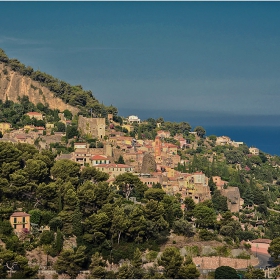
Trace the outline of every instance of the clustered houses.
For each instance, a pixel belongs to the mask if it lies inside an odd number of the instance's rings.
[[[190,197],[197,203],[211,199],[210,189],[208,185],[208,179],[202,172],[188,173],[182,173],[174,169],[178,164],[183,162],[177,153],[179,148],[183,148],[187,146],[186,140],[180,135],[177,135],[173,138],[178,141],[178,146],[164,141],[170,137],[170,131],[158,130],[155,140],[137,140],[132,137],[124,136],[124,132],[118,132],[114,130],[114,126],[110,125],[106,132],[104,118],[85,118],[79,115],[78,127],[82,133],[89,135],[96,138],[103,143],[103,148],[90,148],[89,144],[84,142],[78,142],[74,143],[74,153],[67,155],[60,155],[57,159],[67,158],[80,164],[81,168],[85,166],[91,166],[110,175],[108,182],[113,182],[116,176],[128,172],[138,175],[141,181],[151,188],[155,184],[160,183],[167,194],[180,194],[183,202],[185,197]],[[43,128],[29,126],[21,130],[8,132],[11,128],[9,124],[4,123],[0,124],[0,130],[5,132],[2,140],[7,141],[33,144],[35,140],[40,137],[46,145],[41,145],[41,148],[48,148],[50,143],[55,142],[60,142],[63,133],[54,133],[54,135],[42,135]],[[212,178],[220,192],[228,198],[228,206],[230,211],[234,212],[238,211],[243,201],[240,197],[238,188],[225,187],[226,182],[221,180],[217,175]],[[150,154],[154,160],[155,164],[155,169],[148,173],[141,173],[143,159],[145,154]],[[217,137],[216,143],[220,145],[229,144],[234,145],[238,145],[241,143],[232,141],[228,136]],[[26,114],[39,120],[43,118],[41,113],[31,112]],[[127,119],[129,123],[139,123],[140,119],[136,116],[131,116]],[[118,159],[121,155],[126,164],[117,164]],[[258,154],[258,148],[253,148],[249,150],[253,154]],[[63,114],[59,114],[62,120]],[[112,123],[112,116],[109,121]],[[48,124],[51,129],[52,124]]]
[[[242,142],[237,142],[233,140],[232,140],[227,136],[219,136],[221,137],[217,137],[216,142],[217,145],[231,145],[235,147],[240,147],[238,146],[245,144]]]

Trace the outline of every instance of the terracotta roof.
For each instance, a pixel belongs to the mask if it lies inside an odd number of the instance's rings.
[[[24,217],[29,216],[31,215],[24,212],[15,212],[10,216],[13,217]]]
[[[109,167],[118,168],[132,168],[132,166],[123,164],[117,164],[112,163],[108,164],[99,164],[94,167],[106,167],[111,168]]]
[[[171,143],[165,143],[164,146],[172,148],[172,147],[177,148],[177,146]]]
[[[26,136],[24,135],[16,135],[15,137],[18,139],[26,139]]]
[[[29,112],[26,114],[31,115],[43,115],[41,113],[35,112]]]
[[[106,160],[109,159],[105,156],[99,155],[95,155],[91,157],[91,160]]]

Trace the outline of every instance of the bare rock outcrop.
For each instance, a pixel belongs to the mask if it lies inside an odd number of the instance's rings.
[[[154,158],[155,157],[148,153],[144,155],[142,163],[141,173],[149,173],[156,172],[156,163]]]
[[[79,110],[76,108],[63,102],[63,100],[59,98],[54,96],[54,93],[47,88],[41,85],[37,82],[32,80],[30,77],[24,76],[16,72],[11,70],[11,68],[3,63],[0,63],[0,98],[4,103],[6,100],[10,100],[14,102],[19,102],[18,97],[29,96],[29,101],[35,104],[41,103],[45,105],[48,104],[50,109],[57,109],[62,112],[67,109],[73,113],[73,114],[77,114]]]

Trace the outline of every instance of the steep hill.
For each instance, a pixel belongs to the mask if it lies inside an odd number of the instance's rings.
[[[45,105],[48,104],[50,109],[57,109],[63,111],[67,109],[74,114],[78,113],[79,109],[63,102],[63,100],[57,97],[47,88],[43,86],[38,82],[31,79],[30,77],[22,75],[18,72],[14,71],[7,65],[3,63],[0,63],[0,97],[1,101],[10,100],[14,102],[18,102],[18,97],[28,96],[30,101],[35,104],[41,103]]]
[[[95,98],[90,90],[84,90],[81,85],[71,85],[48,74],[37,70],[35,72],[31,66],[27,66],[27,67],[18,60],[14,58],[10,59],[1,48],[0,51],[0,100],[4,101],[9,100],[14,102],[18,102],[18,97],[28,96],[31,102],[36,105],[39,103],[48,104],[50,109],[58,109],[61,111],[68,109],[74,114],[80,113],[85,116],[89,116],[106,117],[108,113],[110,113],[117,117],[117,108],[111,105],[108,107],[101,103]]]

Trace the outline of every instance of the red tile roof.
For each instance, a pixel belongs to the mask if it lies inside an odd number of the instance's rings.
[[[99,155],[95,155],[91,157],[91,160],[106,160],[109,159],[105,156]]]
[[[15,212],[10,216],[13,217],[26,217],[31,215],[24,212]]]
[[[117,164],[112,163],[108,164],[99,164],[94,167],[106,167],[111,168],[109,167],[116,168],[132,168],[132,166],[123,164]]]
[[[29,112],[26,114],[31,115],[43,115],[41,113],[35,112]]]

